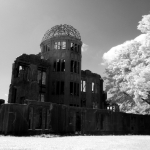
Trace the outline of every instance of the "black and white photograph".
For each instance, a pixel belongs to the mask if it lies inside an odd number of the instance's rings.
[[[150,150],[150,0],[0,0],[0,150]]]

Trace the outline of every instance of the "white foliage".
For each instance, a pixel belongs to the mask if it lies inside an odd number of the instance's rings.
[[[140,108],[141,104],[142,105],[146,108],[145,109],[149,108],[150,109],[147,105],[148,104],[142,101],[147,100],[149,100],[150,86],[150,15],[146,15],[148,16],[143,16],[143,19],[139,22],[138,29],[142,31],[142,32],[146,34],[142,34],[134,39],[135,40],[128,41],[122,44],[112,48],[106,53],[103,55],[103,59],[105,63],[107,66],[106,70],[106,75],[108,75],[104,78],[107,79],[107,83],[106,88],[110,94],[117,95],[118,95],[117,92],[120,92],[125,93],[133,97],[133,103],[137,104],[133,106]],[[113,87],[111,83],[111,82],[113,82]],[[127,105],[127,100],[126,103]]]

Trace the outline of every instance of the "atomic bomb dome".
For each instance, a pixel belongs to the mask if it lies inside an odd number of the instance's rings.
[[[73,37],[79,40],[81,40],[81,37],[79,31],[70,25],[64,24],[65,25],[60,24],[62,25],[57,25],[53,27],[45,33],[43,38],[42,41],[42,42],[46,40],[54,37],[67,36]]]

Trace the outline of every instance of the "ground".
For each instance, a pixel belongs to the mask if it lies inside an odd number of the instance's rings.
[[[62,136],[44,135],[42,136],[36,136],[24,137],[4,136],[0,136],[0,150],[139,150],[144,149],[146,150],[150,148],[150,136],[134,136],[130,135],[126,136]]]

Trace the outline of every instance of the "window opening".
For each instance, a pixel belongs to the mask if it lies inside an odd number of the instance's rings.
[[[44,102],[45,101],[44,94],[45,93],[39,93],[39,100],[40,102]]]
[[[70,94],[73,95],[73,82],[70,82]]]
[[[46,72],[44,71],[38,70],[38,73],[37,80],[39,84],[46,85]]]
[[[83,81],[83,92],[86,92],[86,81]]]
[[[81,99],[81,107],[86,107],[86,99]]]
[[[57,72],[61,71],[60,70],[60,60],[58,58],[57,63]]]
[[[18,73],[17,77],[23,77],[23,76],[25,72],[24,73],[25,69],[25,66],[23,66],[19,65]]]
[[[55,42],[54,45],[54,49],[57,49],[57,42]]]
[[[34,125],[35,127],[35,129],[42,129],[42,108],[37,108],[36,110],[36,114],[35,118],[36,116],[36,121]]]
[[[59,42],[54,42],[54,49],[66,49],[66,41],[57,41]]]
[[[54,73],[56,70],[56,61],[54,61],[53,68]]]
[[[79,62],[72,60],[71,59],[70,66],[70,70],[71,72],[78,73],[79,74],[80,70],[79,72],[80,67],[79,66]]]
[[[61,85],[60,92],[61,95],[64,95],[64,81],[61,81]]]
[[[48,51],[50,51],[50,47],[48,47]]]
[[[57,45],[57,49],[60,49],[61,47],[61,42],[58,42]]]
[[[65,60],[62,60],[61,63],[61,71],[64,72],[65,70]]]
[[[75,61],[71,60],[71,72],[74,72],[74,62]]]
[[[57,81],[56,86],[56,95],[59,95],[59,85],[60,87],[59,81]]]
[[[74,83],[74,93],[75,97],[77,94],[76,87],[76,83]]]
[[[92,93],[94,93],[94,82],[92,82]]]
[[[66,42],[64,40],[61,45],[62,45],[62,49],[66,49]]]
[[[78,62],[74,61],[74,72],[77,73],[77,63]]]
[[[71,42],[71,49],[73,52],[74,48],[74,43]]]
[[[41,102],[44,102],[45,101],[45,97],[44,94],[41,94]]]

